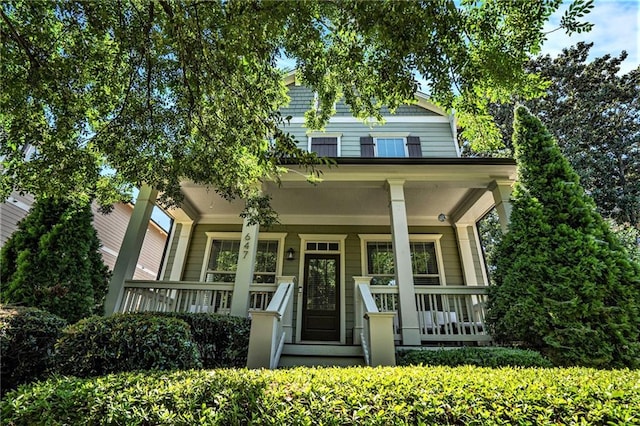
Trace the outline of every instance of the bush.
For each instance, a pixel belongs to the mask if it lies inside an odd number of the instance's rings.
[[[640,265],[631,261],[629,255],[598,213],[592,200],[584,191],[575,173],[544,126],[524,108],[516,108],[514,124],[514,143],[518,167],[518,179],[513,196],[513,209],[509,231],[498,246],[496,253],[495,285],[489,288],[487,323],[494,340],[530,348],[545,354],[555,365],[578,365],[603,368],[640,367]]]
[[[0,295],[2,302],[40,308],[57,315],[71,323],[92,315],[102,315],[104,300],[107,292],[110,273],[99,252],[100,242],[92,223],[93,217],[90,205],[75,205],[70,202],[53,197],[37,199],[28,215],[18,224],[18,228],[5,244],[0,252]]]
[[[21,384],[31,382],[45,377],[53,365],[53,351],[55,343],[67,322],[61,318],[42,310],[31,308],[4,306],[0,306],[0,393],[3,394]]]
[[[191,327],[191,336],[199,351],[203,368],[242,367],[246,366],[250,329],[250,319],[225,315],[202,313],[156,313],[153,315],[162,315],[183,320]]]
[[[71,424],[124,424],[131,425],[154,424],[199,424],[222,425],[253,424],[267,425],[354,424],[381,425],[445,424],[639,424],[640,416],[637,408],[640,404],[640,371],[618,370],[607,371],[581,368],[559,369],[489,369],[468,367],[329,368],[320,369],[300,368],[289,370],[230,370],[130,373],[91,379],[57,378],[20,389],[0,403],[0,412],[6,425]]]
[[[535,367],[553,367],[552,363],[537,352],[528,350],[504,348],[477,348],[470,347],[464,348],[445,350],[418,350],[399,352],[397,359],[398,365],[405,366],[412,365],[457,366],[469,365],[481,367],[522,367],[526,368]]]
[[[195,345],[192,341],[189,327],[183,320],[144,313],[142,314],[117,314],[110,317],[90,317],[66,328],[56,346],[56,356],[59,373],[83,377],[104,375],[109,373],[139,370],[158,370],[187,369],[200,367],[199,354]]]

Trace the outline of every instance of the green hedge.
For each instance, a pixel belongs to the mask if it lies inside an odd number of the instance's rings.
[[[203,313],[154,313],[155,316],[167,316],[180,319],[187,323],[191,328],[191,336],[200,353],[203,368],[242,367],[246,366],[250,329],[250,319],[226,315]]]
[[[640,371],[580,369],[493,369],[468,367],[329,368],[321,369],[300,368],[289,370],[213,370],[141,373],[127,373],[91,379],[59,378],[37,383],[10,394],[0,404],[0,412],[6,425],[117,424],[137,425],[150,424],[179,425],[198,424],[224,425],[247,424],[274,425],[332,425],[355,424],[380,425],[457,424],[505,425],[518,424],[640,424]]]
[[[62,336],[56,344],[56,354],[57,366],[61,374],[83,377],[96,376],[110,373],[140,370],[156,370],[187,369],[201,367],[198,350],[192,340],[188,324],[177,318],[148,314],[117,314],[110,317],[91,317],[80,321],[66,328]]]
[[[470,365],[482,367],[552,367],[552,363],[537,352],[529,350],[516,349],[510,348],[487,348],[465,347],[464,348],[433,350],[416,350],[403,352],[399,352],[397,358],[397,364],[402,366],[415,365],[424,365],[457,366]]]
[[[33,308],[6,306],[0,306],[0,393],[3,394],[21,384],[31,382],[45,377],[53,366],[53,353],[54,345],[66,324],[65,320],[48,312]]]

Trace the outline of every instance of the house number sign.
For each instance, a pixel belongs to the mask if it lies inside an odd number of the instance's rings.
[[[244,238],[245,242],[244,246],[243,247],[243,259],[246,258],[249,252],[251,238],[250,234],[246,234]]]

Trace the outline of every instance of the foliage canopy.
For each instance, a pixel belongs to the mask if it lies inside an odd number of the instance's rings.
[[[288,101],[277,59],[295,58],[300,80],[318,93],[320,108],[307,113],[308,126],[316,129],[326,123],[336,99],[343,95],[356,117],[379,117],[378,108],[383,105],[393,108],[414,98],[416,75],[425,79],[428,96],[445,108],[455,108],[473,139],[489,144],[499,140],[486,108],[489,100],[502,100],[515,92],[526,97],[538,94],[543,84],[535,75],[527,75],[522,67],[530,53],[537,53],[544,36],[541,27],[562,1],[516,2],[511,0],[403,2],[387,1],[235,1],[204,2],[157,0],[108,0],[97,2],[11,0],[0,6],[2,38],[0,70],[4,84],[0,96],[0,116],[4,175],[0,179],[0,191],[5,198],[14,189],[41,195],[66,194],[72,199],[86,201],[96,196],[102,205],[109,205],[134,185],[148,184],[162,192],[165,202],[179,201],[179,182],[186,179],[213,188],[225,197],[249,197],[259,180],[279,177],[283,158],[314,171],[315,155],[299,151],[283,128],[287,120],[276,112]],[[583,31],[590,26],[577,20],[592,8],[591,0],[575,0],[561,25],[568,31]],[[29,143],[38,149],[31,161],[24,161],[23,152]]]

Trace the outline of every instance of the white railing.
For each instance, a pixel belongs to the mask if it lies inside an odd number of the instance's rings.
[[[355,284],[356,304],[356,331],[359,335],[355,340],[360,342],[363,352],[366,364],[370,366],[388,365],[395,366],[395,355],[393,321],[397,314],[390,312],[380,312],[372,294],[370,290],[368,277],[354,277]]]
[[[233,293],[233,284],[228,284],[174,281],[151,281],[131,280],[125,282],[122,299],[117,312],[138,312],[142,311],[214,313],[229,314],[231,306],[231,300]],[[276,284],[255,284],[250,287],[250,302],[249,309],[258,310],[265,310],[276,289]]]
[[[293,295],[295,287],[295,276],[277,277],[277,289],[266,309],[259,311],[251,311],[250,315],[252,319],[251,325],[247,363],[247,368],[276,368],[278,364],[285,343],[290,343],[292,339]]]
[[[418,286],[414,289],[421,340],[425,342],[466,341],[490,341],[491,337],[488,333],[485,321],[485,310],[487,294],[487,287],[483,286]],[[371,286],[371,293],[380,311],[398,312],[399,306],[398,286]],[[395,341],[401,340],[401,326],[396,316],[394,323]]]

